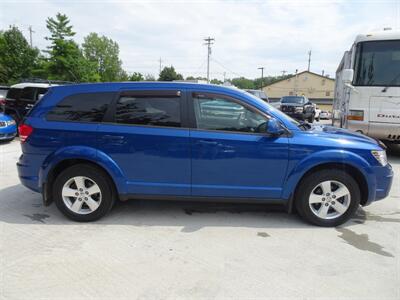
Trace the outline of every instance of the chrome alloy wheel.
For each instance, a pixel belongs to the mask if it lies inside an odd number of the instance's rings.
[[[62,191],[62,198],[64,203],[68,209],[77,214],[88,214],[93,212],[99,208],[102,198],[101,191],[98,185],[92,179],[82,176],[77,176],[68,180],[64,185]]]
[[[325,181],[318,184],[312,191],[309,197],[309,205],[312,212],[318,217],[322,219],[334,219],[344,214],[348,209],[350,205],[351,199],[350,191],[343,183],[336,181]]]

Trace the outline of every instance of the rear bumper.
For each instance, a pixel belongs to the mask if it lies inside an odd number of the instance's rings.
[[[388,164],[384,167],[373,167],[373,171],[375,184],[375,188],[371,191],[370,192],[370,196],[367,203],[365,204],[367,205],[375,201],[377,201],[383,199],[387,197],[390,191],[392,185],[394,173],[390,164]]]
[[[36,192],[42,192],[42,188],[39,184],[39,176],[38,176],[43,160],[41,155],[28,155],[22,154],[19,159],[17,163],[17,169],[19,178],[21,183],[26,187]]]

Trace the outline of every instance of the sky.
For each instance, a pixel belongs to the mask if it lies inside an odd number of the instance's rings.
[[[308,51],[312,50],[310,70],[316,73],[324,72],[333,78],[344,51],[349,49],[357,34],[380,30],[387,27],[397,30],[400,25],[400,0],[364,1],[355,0],[351,1],[306,1],[302,0],[280,1],[219,1],[203,0],[171,1],[104,1],[78,0],[60,1],[18,1],[0,0],[0,30],[5,30],[11,25],[17,25],[29,41],[29,25],[33,30],[33,45],[44,50],[49,43],[43,38],[49,34],[45,22],[47,18],[55,16],[57,12],[67,14],[76,33],[75,40],[81,44],[85,36],[92,32],[107,36],[118,43],[123,67],[128,73],[139,72],[157,77],[159,72],[159,61],[161,57],[163,67],[173,65],[177,71],[185,76],[206,76],[207,60],[207,48],[204,44],[204,38],[209,36],[215,39],[212,49],[210,64],[210,77],[219,79],[243,76],[250,78],[261,77],[260,67],[264,67],[264,75],[280,75],[284,71],[291,73],[307,69]]]

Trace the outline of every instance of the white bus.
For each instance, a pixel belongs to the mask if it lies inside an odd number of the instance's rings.
[[[380,32],[360,35],[357,36],[350,50],[345,52],[336,73],[336,82],[332,121],[333,126],[347,128],[384,141],[400,143],[400,31],[385,30]]]

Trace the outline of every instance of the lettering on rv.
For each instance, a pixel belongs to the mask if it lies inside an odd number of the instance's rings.
[[[400,119],[400,115],[388,114],[384,114],[380,113],[376,115],[378,116],[376,117],[381,118],[389,118]]]

